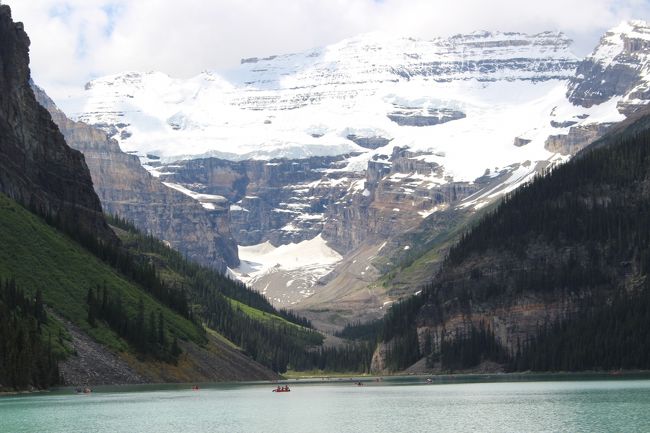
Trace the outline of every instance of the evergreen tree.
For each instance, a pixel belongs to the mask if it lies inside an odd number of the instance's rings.
[[[164,326],[164,320],[163,315],[161,311],[159,311],[158,314],[158,333],[157,340],[158,344],[162,347],[166,347],[167,345]]]

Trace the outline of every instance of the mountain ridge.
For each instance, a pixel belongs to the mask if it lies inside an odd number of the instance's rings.
[[[104,211],[111,215],[118,215],[133,222],[142,230],[168,242],[192,260],[225,273],[227,266],[233,267],[239,264],[236,248],[230,234],[226,210],[214,207],[207,209],[191,197],[165,186],[141,167],[138,157],[122,152],[116,140],[108,138],[105,132],[80,122],[72,121],[61,111],[40,87],[33,85],[35,95],[39,103],[49,111],[53,119],[63,134],[69,146],[83,153],[89,167],[95,189],[100,199]]]
[[[208,72],[187,80],[176,80],[159,73],[130,73],[101,78],[88,85],[86,107],[75,115],[114,136],[123,148],[139,156],[143,165],[163,182],[209,205],[212,196],[227,197],[233,236],[240,247],[260,248],[267,240],[275,247],[312,241],[318,235],[343,258],[329,276],[310,280],[308,266],[301,271],[286,264],[254,277],[257,290],[273,287],[277,304],[299,306],[313,295],[324,303],[312,307],[320,310],[341,300],[335,283],[339,271],[350,286],[352,298],[369,286],[374,294],[349,311],[372,309],[372,314],[383,315],[383,305],[404,293],[376,280],[368,285],[368,275],[399,274],[401,265],[417,259],[411,234],[427,226],[437,233],[457,230],[452,221],[468,221],[477,212],[544,171],[561,164],[649,100],[637,97],[646,77],[647,60],[644,45],[622,44],[622,49],[636,49],[633,59],[639,69],[620,93],[616,86],[620,74],[589,68],[590,59],[579,59],[569,52],[570,40],[560,33],[546,32],[531,36],[514,33],[479,32],[434,41],[366,35],[300,53],[247,59],[234,70],[223,74]],[[601,104],[574,104],[571,98],[603,80],[615,90]],[[249,256],[234,272],[244,276],[260,257]],[[369,259],[368,270],[350,265],[346,259]],[[585,70],[585,79],[576,78],[576,69]]]
[[[37,103],[30,85],[29,54],[29,39],[21,23],[13,23],[9,6],[0,5],[0,35],[3,42],[0,46],[0,56],[3,66],[0,76],[0,156],[0,191],[45,216],[75,223],[79,230],[95,235],[110,243],[116,239],[104,220],[99,200],[94,190],[91,178],[82,153],[69,148],[48,112]]]
[[[401,328],[376,352],[374,366],[380,370],[391,364],[388,347],[393,343],[408,346],[411,358],[396,361],[403,368],[426,354],[428,369],[444,368],[444,348],[462,353],[464,344],[472,344],[469,330],[483,326],[491,330],[494,339],[517,364],[520,357],[523,366],[545,369],[647,368],[645,361],[633,354],[644,353],[644,349],[625,344],[618,337],[608,340],[614,326],[625,323],[625,310],[632,310],[632,303],[644,310],[648,291],[645,217],[648,199],[647,158],[650,109],[645,109],[587,148],[569,163],[521,188],[465,234],[451,250],[441,270],[426,289],[421,299],[409,301],[413,309],[397,309],[397,320],[410,321],[411,325]],[[607,320],[607,328],[585,340],[571,333],[572,325],[586,334],[586,328],[579,323],[594,319]],[[594,346],[596,340],[609,345],[618,344],[618,355],[596,357],[574,352],[574,348],[601,353],[603,348]],[[572,346],[545,346],[549,353],[542,363],[536,348],[554,339],[566,338]],[[482,352],[475,360],[489,360],[489,352]],[[620,232],[611,231],[614,226],[620,227]]]

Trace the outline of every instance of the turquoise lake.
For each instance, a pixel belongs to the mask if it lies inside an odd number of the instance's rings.
[[[0,433],[57,433],[61,432],[98,433],[257,432],[273,433],[304,432],[569,432],[650,432],[650,380],[608,380],[604,381],[577,381],[444,384],[425,385],[421,381],[370,383],[360,387],[350,383],[292,384],[290,393],[272,393],[273,385],[214,385],[194,392],[187,386],[121,388],[117,391],[105,387],[87,395],[76,395],[70,389],[47,393],[0,397]]]

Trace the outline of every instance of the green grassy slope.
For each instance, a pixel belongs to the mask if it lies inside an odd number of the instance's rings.
[[[191,321],[183,318],[160,303],[135,284],[127,280],[114,270],[67,237],[48,225],[42,220],[5,196],[0,194],[0,277],[15,279],[18,285],[26,290],[35,292],[38,288],[42,289],[45,303],[63,317],[75,324],[99,342],[115,350],[128,351],[129,345],[99,320],[97,327],[91,327],[87,321],[86,297],[88,289],[106,285],[111,296],[121,296],[127,313],[130,317],[134,317],[139,300],[143,299],[146,313],[162,311],[169,339],[175,336],[181,339],[190,340],[200,344],[204,343],[204,336]]]

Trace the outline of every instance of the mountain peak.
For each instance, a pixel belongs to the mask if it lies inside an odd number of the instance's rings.
[[[650,63],[650,26],[646,21],[638,20],[631,20],[622,22],[605,33],[592,53],[581,62],[569,85],[568,96],[571,102],[586,107],[600,104],[614,97],[619,98],[618,107],[620,111],[628,114],[636,109],[641,105],[645,105],[650,97],[650,74],[648,70]]]
[[[650,52],[650,25],[646,21],[638,20],[630,20],[622,22],[605,33],[598,45],[589,57],[596,62],[606,66],[616,61],[616,57],[624,53],[634,53],[642,51]]]
[[[647,21],[643,20],[625,20],[620,23],[616,26],[610,29],[607,33],[622,34],[637,36],[638,35],[645,35],[650,37],[650,25]]]

